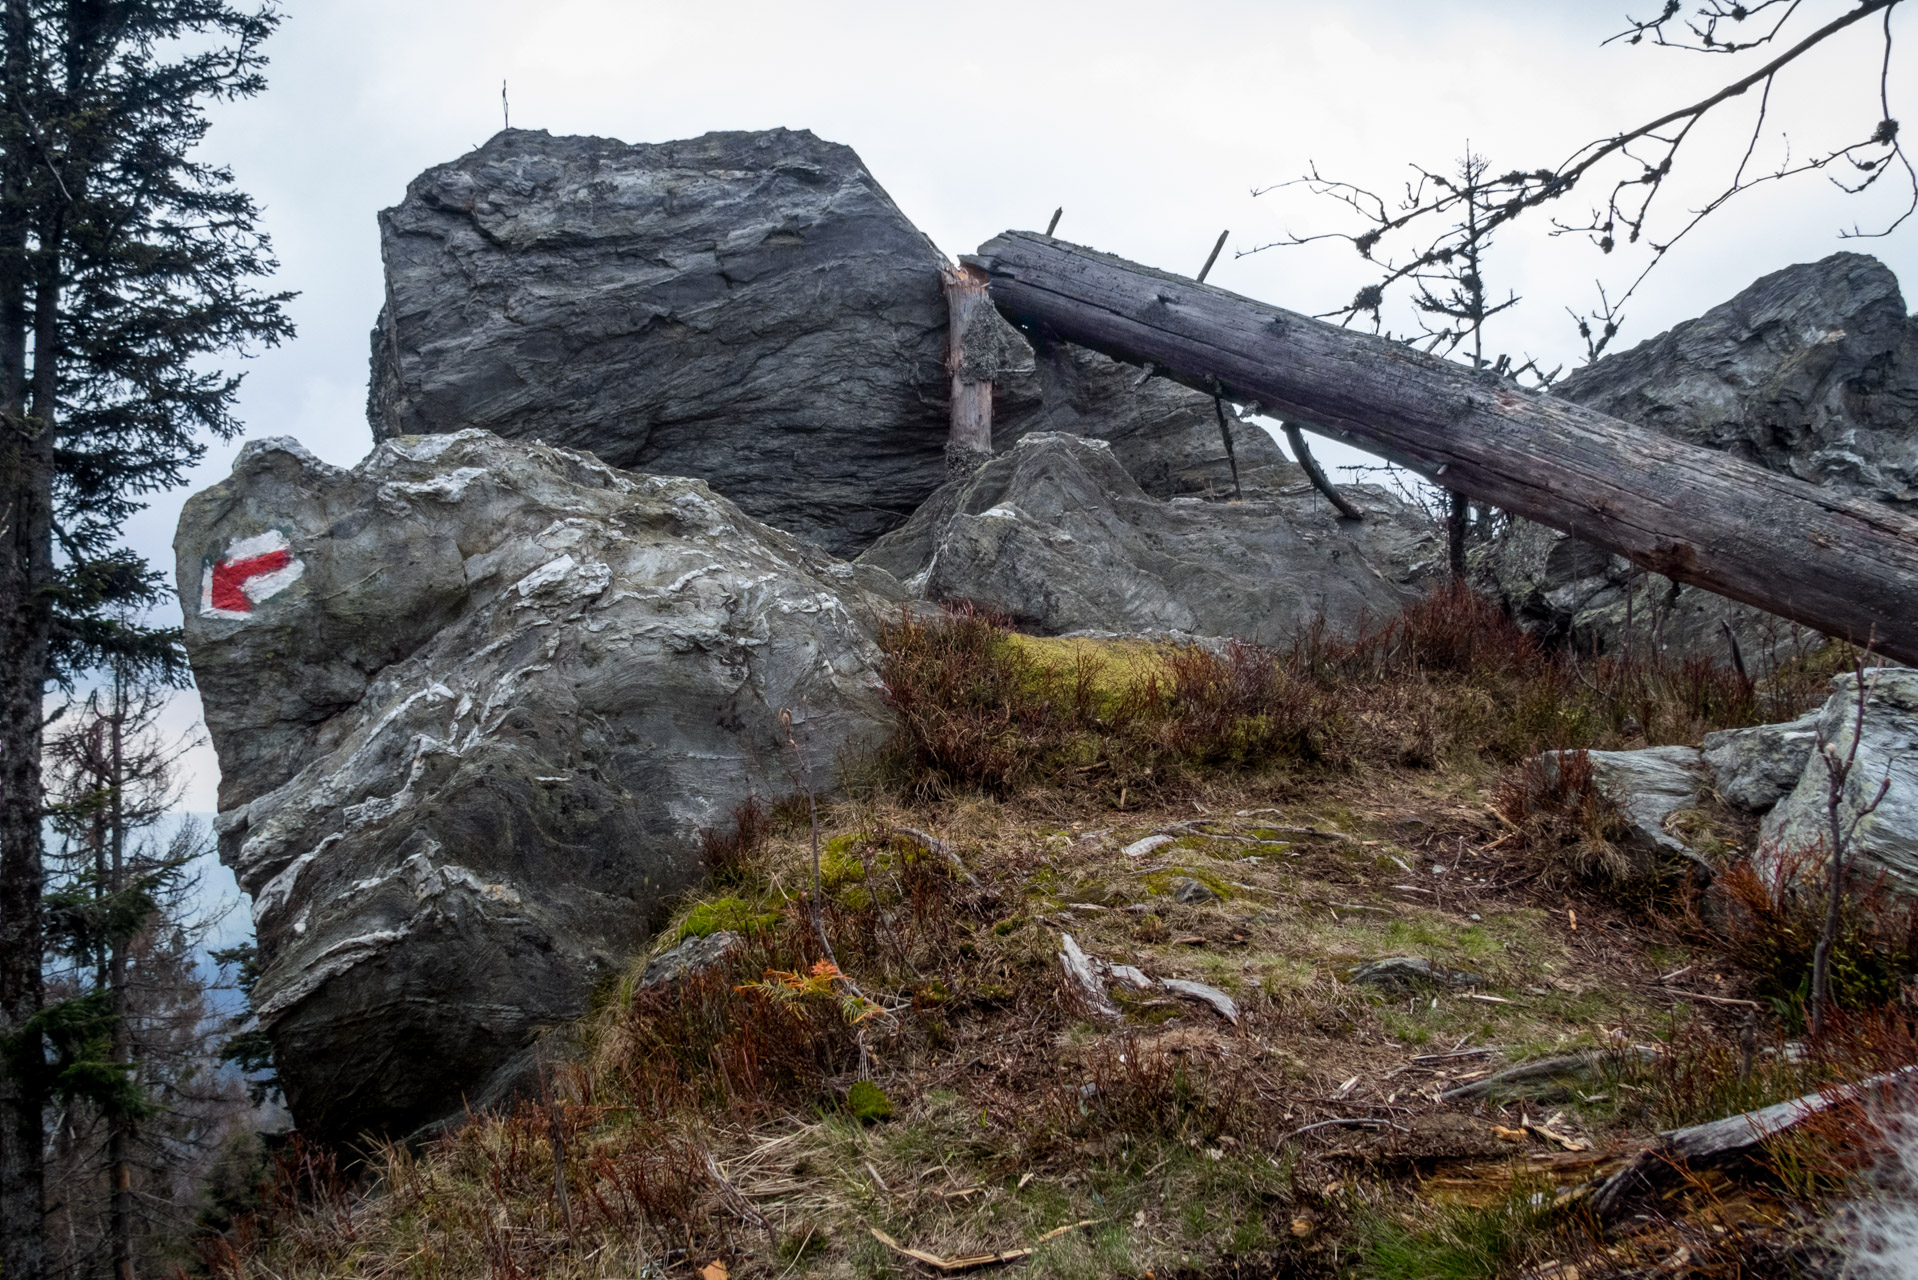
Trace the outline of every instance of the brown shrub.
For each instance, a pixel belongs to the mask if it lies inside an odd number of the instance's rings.
[[[771,829],[771,816],[756,796],[749,796],[733,809],[731,828],[703,829],[699,832],[702,862],[714,883],[724,885],[739,884],[748,877]]]
[[[1719,947],[1733,963],[1757,979],[1758,993],[1793,1023],[1801,1019],[1809,993],[1813,955],[1828,910],[1822,876],[1814,870],[1822,859],[1821,849],[1785,852],[1771,880],[1746,860],[1722,870],[1706,896],[1694,896],[1687,904],[1684,923],[1693,936]],[[1842,899],[1839,926],[1830,958],[1833,1004],[1855,1010],[1886,1006],[1900,999],[1918,969],[1918,903],[1899,893],[1882,876],[1853,885]]]
[[[1619,846],[1626,822],[1615,804],[1598,789],[1589,753],[1584,750],[1558,750],[1534,755],[1502,777],[1494,792],[1494,809],[1524,842],[1529,852],[1541,857],[1549,880],[1577,879],[1625,886],[1639,878],[1637,869]]]
[[[1386,622],[1343,641],[1316,620],[1283,652],[1248,643],[1164,646],[1152,668],[1118,692],[1101,686],[1102,660],[1083,646],[1065,664],[1049,665],[1012,641],[1006,619],[963,605],[932,621],[904,615],[881,634],[886,695],[900,722],[889,755],[896,773],[923,797],[973,789],[1003,795],[1029,783],[1084,783],[1143,795],[1177,788],[1197,771],[1270,767],[1337,768],[1356,761],[1429,768],[1452,758],[1514,763],[1549,747],[1562,750],[1693,741],[1710,730],[1790,718],[1822,698],[1828,661],[1798,660],[1759,684],[1703,658],[1585,656],[1544,646],[1487,599],[1450,582]]]

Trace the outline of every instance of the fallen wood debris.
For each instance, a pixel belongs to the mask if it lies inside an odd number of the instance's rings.
[[[875,1227],[869,1227],[870,1234],[879,1242],[902,1256],[948,1273],[1019,1261],[1031,1256],[1036,1250],[1037,1245],[1095,1224],[1100,1220],[1087,1219],[1052,1230],[1039,1237],[1034,1247],[1025,1247],[990,1253],[948,1258],[902,1245],[890,1235]]]
[[[1353,440],[1438,480],[1444,488],[1556,528],[1673,579],[1759,607],[1904,662],[1918,662],[1918,519],[1882,504],[1861,500],[1524,388],[1494,372],[1474,370],[1377,335],[1356,332],[1065,242],[1027,232],[1006,232],[964,262],[986,273],[992,302],[1014,322],[1273,415]]]
[[[1063,968],[1081,997],[1095,1014],[1110,1021],[1122,1021],[1123,1015],[1110,1002],[1102,976],[1103,964],[1085,954],[1070,933],[1061,933],[1062,949],[1060,956]]]
[[[1650,1061],[1659,1055],[1651,1046],[1634,1046],[1623,1054],[1610,1050],[1597,1050],[1551,1057],[1515,1065],[1490,1076],[1439,1094],[1441,1102],[1464,1101],[1504,1094],[1523,1095],[1539,1098],[1568,1091],[1570,1082],[1584,1082],[1629,1060]]]
[[[1719,1164],[1752,1154],[1772,1139],[1834,1106],[1897,1094],[1908,1100],[1918,1089],[1918,1065],[1913,1065],[1755,1110],[1680,1129],[1660,1133],[1654,1145],[1639,1154],[1622,1169],[1598,1185],[1592,1196],[1592,1210],[1602,1219],[1616,1215],[1632,1197],[1652,1190],[1682,1169]]]
[[[1171,994],[1207,1004],[1236,1026],[1240,1020],[1240,1011],[1234,1000],[1225,992],[1203,983],[1168,978],[1160,980],[1160,985]]]

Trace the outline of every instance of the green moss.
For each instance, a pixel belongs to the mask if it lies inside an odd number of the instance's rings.
[[[845,834],[828,839],[822,848],[820,859],[820,875],[823,888],[828,892],[833,892],[847,884],[863,882],[866,876],[866,868],[856,852],[859,838],[856,834]]]
[[[778,922],[777,911],[759,912],[754,904],[736,897],[726,897],[696,904],[679,928],[679,940],[705,936],[724,931],[747,933],[768,930]]]
[[[1145,876],[1145,884],[1148,892],[1156,896],[1164,896],[1173,892],[1173,881],[1182,878],[1191,879],[1204,884],[1223,900],[1229,900],[1236,896],[1236,891],[1227,882],[1208,872],[1183,866],[1176,866]]]
[[[893,1103],[884,1091],[870,1081],[861,1080],[855,1082],[848,1091],[846,1103],[849,1114],[863,1124],[887,1121],[893,1116]]]

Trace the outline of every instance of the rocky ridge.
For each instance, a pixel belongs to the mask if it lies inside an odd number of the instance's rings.
[[[944,255],[906,218],[850,148],[782,128],[652,144],[508,129],[458,160],[423,172],[379,219],[387,296],[374,331],[368,413],[375,439],[474,428],[589,451],[614,467],[701,478],[752,516],[848,557],[906,519],[944,479],[948,427]],[[1035,358],[1023,339],[992,315],[1010,347],[996,396],[995,442],[1000,448],[1030,430],[1063,428],[1112,439],[1145,488],[1159,496],[1230,489],[1211,398],[1162,381],[1135,388],[1136,373],[1095,354],[1048,346]],[[1249,448],[1283,457],[1255,428]]]

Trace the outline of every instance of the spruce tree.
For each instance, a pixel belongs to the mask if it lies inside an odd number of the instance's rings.
[[[262,44],[280,21],[272,7],[248,11],[217,0],[0,0],[0,1050],[0,1273],[13,1280],[45,1276],[44,1109],[51,1076],[42,1015],[44,938],[41,764],[45,692],[111,659],[165,674],[181,670],[177,633],[125,621],[162,598],[159,576],[115,543],[121,524],[149,493],[179,483],[211,437],[233,436],[238,377],[211,367],[208,357],[290,337],[281,295],[256,287],[275,267],[256,207],[226,169],[199,156],[209,103],[249,97],[264,89]]]

